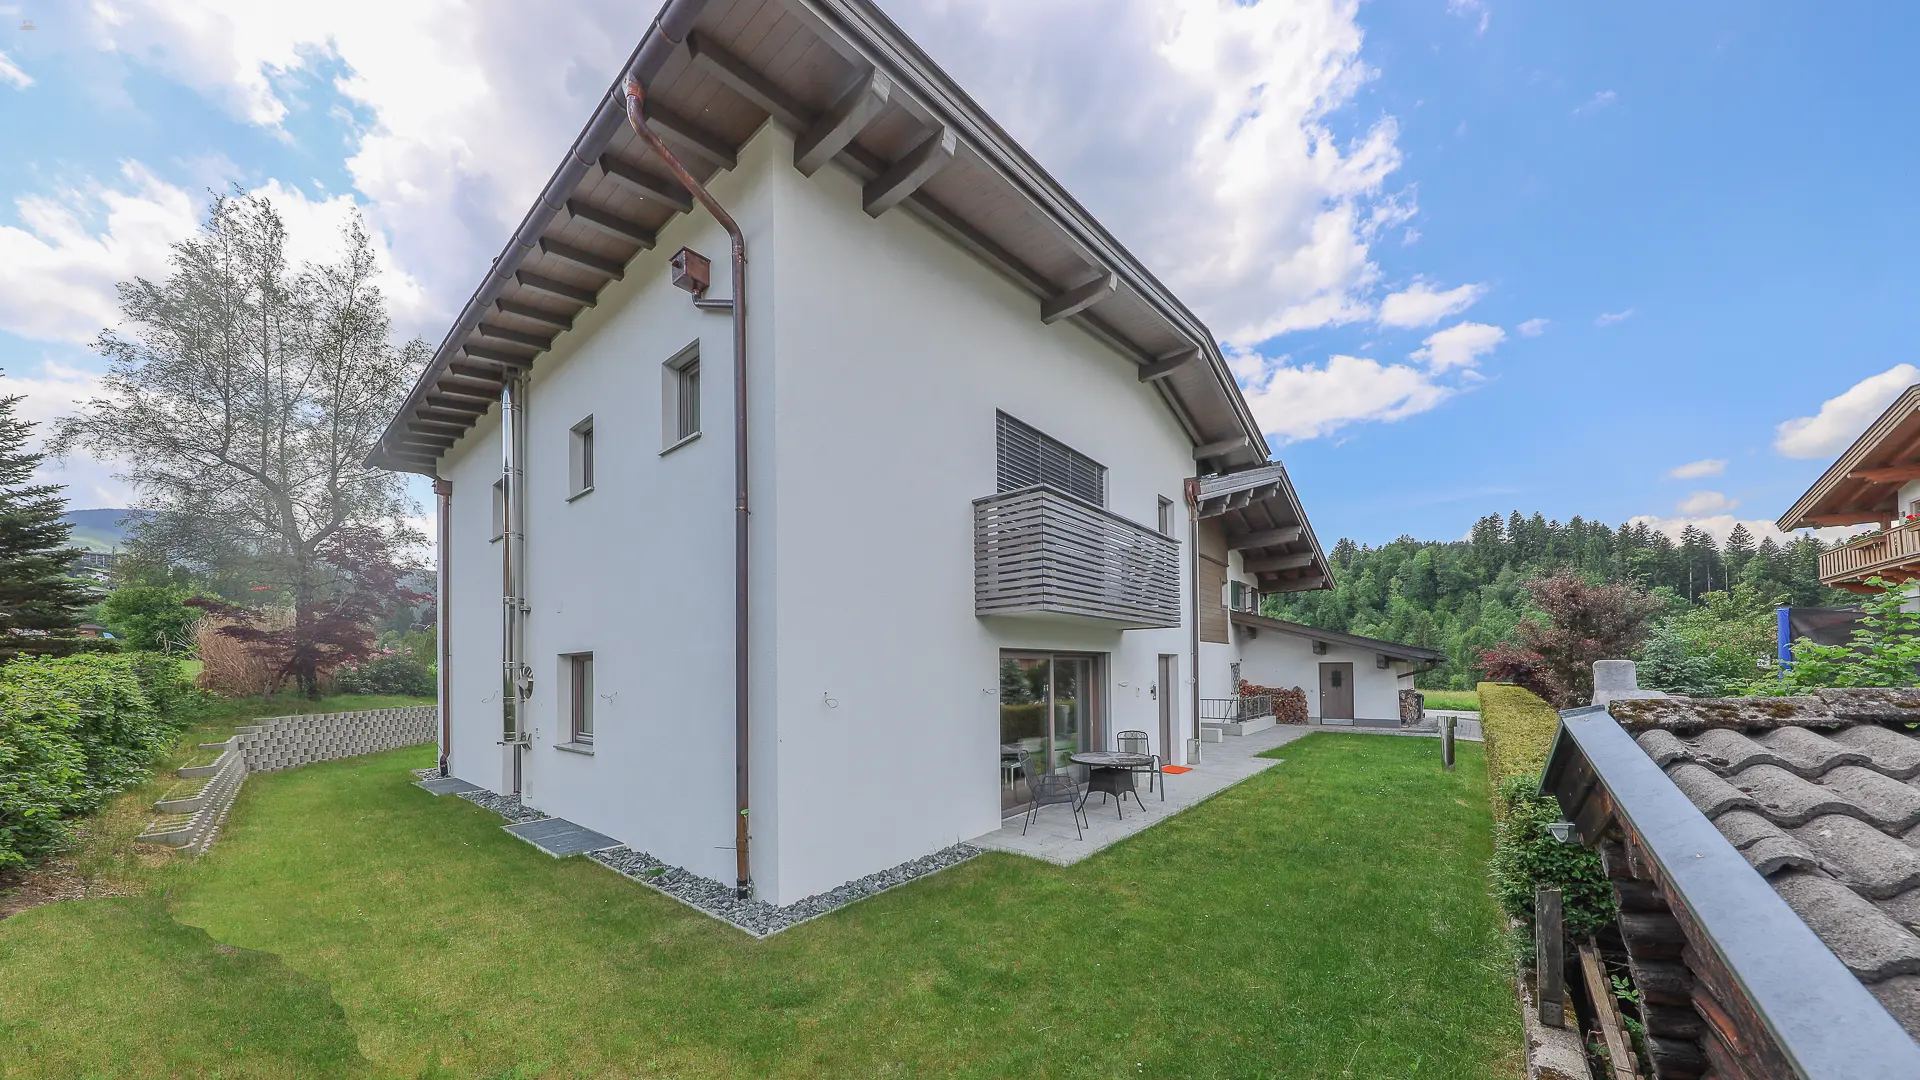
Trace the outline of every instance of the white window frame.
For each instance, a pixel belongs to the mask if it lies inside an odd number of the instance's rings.
[[[1167,536],[1174,536],[1176,527],[1176,520],[1174,512],[1175,505],[1174,501],[1163,496],[1158,498],[1157,515],[1158,532]]]
[[[573,501],[593,491],[595,486],[594,433],[594,417],[590,414],[572,427],[569,433],[569,492],[568,501]]]
[[[562,683],[565,687],[566,727],[569,744],[590,748],[594,742],[594,654],[590,651],[565,654],[561,655]]]
[[[662,455],[666,454],[698,439],[702,429],[699,342],[694,342],[662,364]]]

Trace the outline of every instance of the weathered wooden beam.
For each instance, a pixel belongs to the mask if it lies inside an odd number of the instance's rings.
[[[1303,530],[1302,526],[1288,526],[1278,528],[1253,532],[1227,537],[1227,546],[1232,550],[1246,550],[1295,542],[1302,537]]]
[[[1535,900],[1536,1003],[1538,1020],[1544,1025],[1556,1028],[1565,1027],[1565,967],[1563,949],[1564,936],[1562,892],[1557,888],[1536,885]]]
[[[1225,510],[1229,511],[1243,509],[1252,502],[1256,489],[1249,488],[1232,494],[1229,499]]]
[[[1248,436],[1241,435],[1197,446],[1193,451],[1193,460],[1200,461],[1220,456],[1251,445]]]
[[[1852,471],[1847,474],[1848,478],[1875,483],[1902,483],[1914,480],[1920,480],[1920,463],[1863,469]]]
[[[470,427],[480,414],[469,408],[445,408],[435,405],[423,405],[414,409],[414,415],[424,419],[453,423],[463,427]]]
[[[694,155],[723,170],[731,170],[737,167],[738,148],[728,144],[695,122],[650,100],[646,105],[644,114],[647,125],[665,138],[669,138],[679,143]]]
[[[484,336],[542,351],[548,350],[552,344],[552,337],[532,334],[482,322],[477,325],[478,332]]]
[[[1311,566],[1314,560],[1314,555],[1311,551],[1263,559],[1245,560],[1246,572],[1258,574],[1275,572],[1292,569],[1301,569]]]
[[[885,109],[889,102],[893,87],[890,79],[878,71],[869,70],[841,95],[831,107],[797,139],[795,146],[795,169],[809,177],[839,153]]]
[[[1173,352],[1153,362],[1141,365],[1138,372],[1138,380],[1144,383],[1164,378],[1192,363],[1200,361],[1202,354],[1198,347]]]
[[[591,253],[560,241],[542,237],[538,243],[542,252],[614,280],[624,280],[624,266],[616,260]]]
[[[424,400],[430,407],[449,412],[458,412],[476,417],[484,415],[498,399],[498,395],[485,395],[471,394],[459,391],[442,391],[428,395]]]
[[[582,199],[567,200],[566,207],[570,217],[649,250],[656,244],[656,233],[642,223],[635,222],[586,203]]]
[[[680,213],[690,212],[692,205],[691,194],[673,180],[657,176],[608,154],[603,154],[598,160],[598,166],[604,174],[617,180],[636,191],[643,197],[660,203]]]
[[[458,435],[470,429],[472,425],[431,419],[417,414],[407,421],[409,428],[443,432]]]
[[[791,131],[805,131],[811,124],[812,110],[797,98],[775,84],[700,32],[696,31],[688,34],[686,43],[694,64],[767,113]]]
[[[1878,509],[1870,509],[1836,513],[1808,515],[1803,519],[1808,525],[1818,527],[1862,524],[1887,521],[1897,510],[1892,507]]]
[[[445,392],[458,392],[464,390],[476,395],[497,395],[501,385],[498,379],[473,378],[447,371],[441,374],[435,381],[435,388]]]
[[[516,271],[515,276],[517,282],[524,287],[547,293],[592,308],[597,302],[597,295],[592,291],[524,271]]]
[[[1110,271],[1102,271],[1095,278],[1043,300],[1041,306],[1041,319],[1043,323],[1051,324],[1079,313],[1114,295],[1117,289],[1117,276]]]
[[[928,135],[918,144],[863,188],[863,205],[867,214],[877,218],[906,199],[951,163],[957,151],[957,136],[943,124]]]
[[[573,322],[572,317],[536,307],[505,300],[497,299],[494,305],[500,312],[542,323],[563,331],[572,330]],[[487,331],[482,323],[483,333]]]
[[[1272,586],[1261,591],[1285,593],[1314,590],[1326,587],[1331,583],[1325,576],[1317,574],[1289,579],[1282,579]]]
[[[470,358],[487,363],[515,369],[525,369],[531,366],[533,359],[515,354],[503,352],[486,347],[468,343],[462,346],[463,352]]]
[[[1613,1080],[1638,1080],[1639,1075],[1635,1056],[1626,1034],[1612,989],[1596,949],[1590,942],[1579,946],[1580,965],[1590,1001],[1597,1013],[1607,1051],[1608,1068]]]
[[[497,387],[504,381],[500,367],[465,364],[456,361],[448,364],[443,377],[450,376]]]
[[[409,429],[401,434],[397,445],[433,449],[442,451],[452,446],[457,440],[452,437],[416,431]]]

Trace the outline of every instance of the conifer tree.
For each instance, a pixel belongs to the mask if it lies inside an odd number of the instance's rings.
[[[16,416],[20,395],[0,397],[0,652],[69,652],[80,609],[88,601],[82,585],[66,575],[76,555],[67,547],[71,526],[61,519],[66,507],[61,485],[33,483],[33,473],[46,455],[29,448],[34,425]],[[49,632],[54,638],[17,634],[20,630]]]

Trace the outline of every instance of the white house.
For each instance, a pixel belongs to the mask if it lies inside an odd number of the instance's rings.
[[[1018,797],[1009,773],[1066,768],[1065,754],[1139,728],[1171,763],[1190,756],[1203,698],[1231,695],[1228,592],[1324,588],[1330,574],[1312,530],[1206,328],[867,0],[670,0],[650,30],[611,90],[474,294],[370,461],[435,477],[441,518],[443,766],[458,776],[780,905],[995,829]]]

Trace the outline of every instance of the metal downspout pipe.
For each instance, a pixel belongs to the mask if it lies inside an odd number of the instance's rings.
[[[750,521],[747,410],[747,321],[746,250],[743,233],[736,222],[644,121],[645,90],[640,80],[629,74],[625,81],[627,119],[635,132],[660,157],[674,175],[729,235],[731,254],[733,357],[734,457],[736,487],[734,605],[736,815],[735,819],[736,895],[743,900],[751,896],[752,884],[749,847],[750,802],[749,525]]]
[[[451,696],[449,627],[450,569],[452,480],[437,476],[432,483],[436,498],[437,549],[437,571],[436,626],[440,733],[438,766],[441,778],[450,775],[450,706]]]
[[[529,739],[524,704],[532,689],[531,669],[525,659],[525,619],[529,609],[525,599],[525,500],[523,488],[526,438],[526,377],[518,376],[507,379],[502,388],[502,497],[501,530],[503,581],[502,618],[502,743],[511,746],[511,789],[517,797],[522,791],[524,753]]]
[[[1185,479],[1183,486],[1185,498],[1189,509],[1189,581],[1190,677],[1191,689],[1189,695],[1192,735],[1187,765],[1201,763],[1203,743],[1200,700],[1200,591],[1198,539],[1198,515],[1200,483],[1198,476]]]

